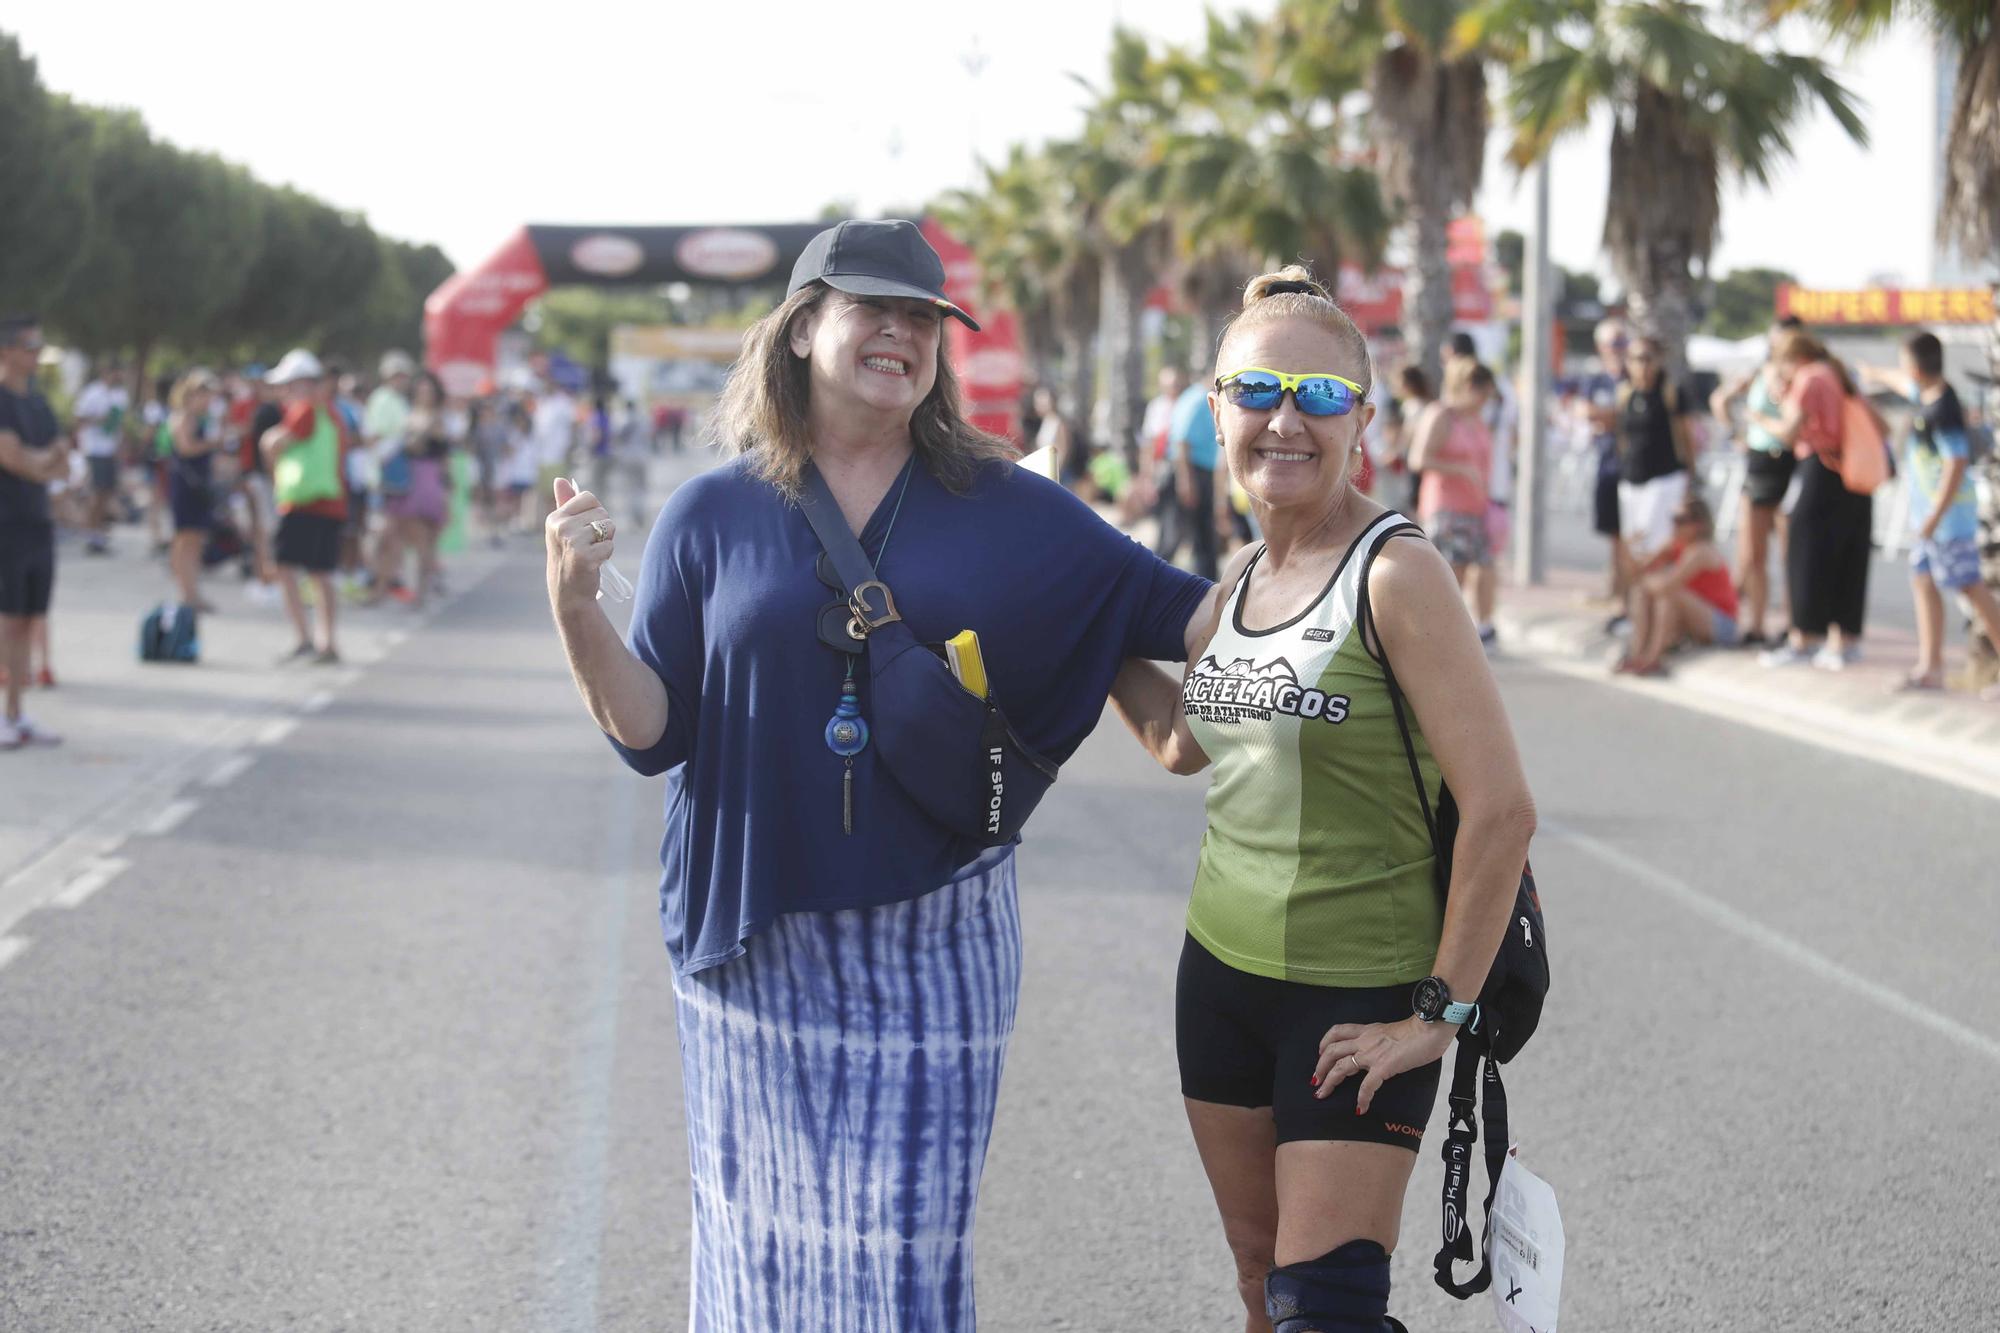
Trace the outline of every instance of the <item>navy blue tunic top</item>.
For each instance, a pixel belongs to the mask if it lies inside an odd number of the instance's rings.
[[[737,460],[680,486],[661,513],[649,540],[638,582],[629,644],[664,681],[670,701],[667,731],[649,750],[612,745],[642,775],[667,774],[661,913],[667,948],[677,967],[696,972],[739,956],[747,939],[782,913],[875,906],[921,896],[979,865],[984,849],[931,821],[905,796],[869,747],[855,759],[853,833],[842,832],[842,761],[825,744],[824,729],[837,704],[846,658],[817,639],[816,613],[837,595],[815,576],[819,545],[803,513]],[[861,537],[916,637],[936,644],[968,628],[977,631],[993,694],[1024,743],[1058,763],[1075,751],[1100,718],[1111,683],[1126,657],[1183,660],[1185,627],[1210,585],[1157,559],[1060,486],[1009,464],[991,464],[966,495],[954,495],[917,465],[895,517],[900,482],[892,487]],[[863,717],[874,717],[865,658],[855,664]]]

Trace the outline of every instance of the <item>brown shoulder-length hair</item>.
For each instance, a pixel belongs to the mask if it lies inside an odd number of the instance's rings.
[[[1844,392],[1851,397],[1857,393],[1855,383],[1843,363],[1833,356],[1824,344],[1803,328],[1791,328],[1784,330],[1772,340],[1769,351],[1770,358],[1774,361],[1789,360],[1801,365],[1825,363],[1833,370]]]
[[[832,289],[816,282],[794,294],[747,332],[743,351],[720,394],[714,429],[716,443],[725,456],[746,455],[753,474],[795,500],[800,495],[804,468],[813,453],[809,426],[810,362],[791,351],[790,336],[794,323],[826,300]],[[971,425],[962,415],[960,388],[940,332],[935,384],[912,417],[910,430],[917,456],[942,485],[957,494],[969,490],[979,468],[989,461],[1011,460],[1016,452],[1010,444]]]

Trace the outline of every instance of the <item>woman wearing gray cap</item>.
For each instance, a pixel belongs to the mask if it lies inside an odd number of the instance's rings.
[[[628,645],[594,601],[615,528],[594,497],[560,481],[547,529],[549,590],[576,682],[593,717],[633,769],[668,774],[661,905],[676,987],[693,1176],[693,1330],[967,1330],[974,1327],[971,1238],[974,1204],[1020,982],[1013,843],[1026,809],[1098,720],[1111,682],[1127,657],[1179,660],[1210,586],[1159,561],[1054,483],[1011,466],[1007,447],[966,424],[942,335],[946,317],[977,327],[945,294],[942,263],[911,222],[852,222],[821,232],[799,257],[784,304],[752,329],[719,407],[719,440],[732,461],[680,487],[657,520],[645,553]]]

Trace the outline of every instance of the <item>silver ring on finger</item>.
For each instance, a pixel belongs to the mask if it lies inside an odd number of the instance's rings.
[[[593,534],[592,545],[612,538],[612,530],[610,524],[604,520],[592,520],[588,526]]]
[[[1352,1066],[1351,1073],[1356,1074],[1361,1073],[1362,1069],[1356,1056],[1350,1054],[1347,1058]]]

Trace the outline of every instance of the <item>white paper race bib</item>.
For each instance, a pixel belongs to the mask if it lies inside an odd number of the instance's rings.
[[[1556,1332],[1565,1243],[1561,1219],[1553,1189],[1520,1163],[1517,1146],[1511,1149],[1499,1180],[1490,1219],[1487,1247],[1492,1267],[1491,1293],[1501,1328],[1508,1333],[1552,1333]]]

